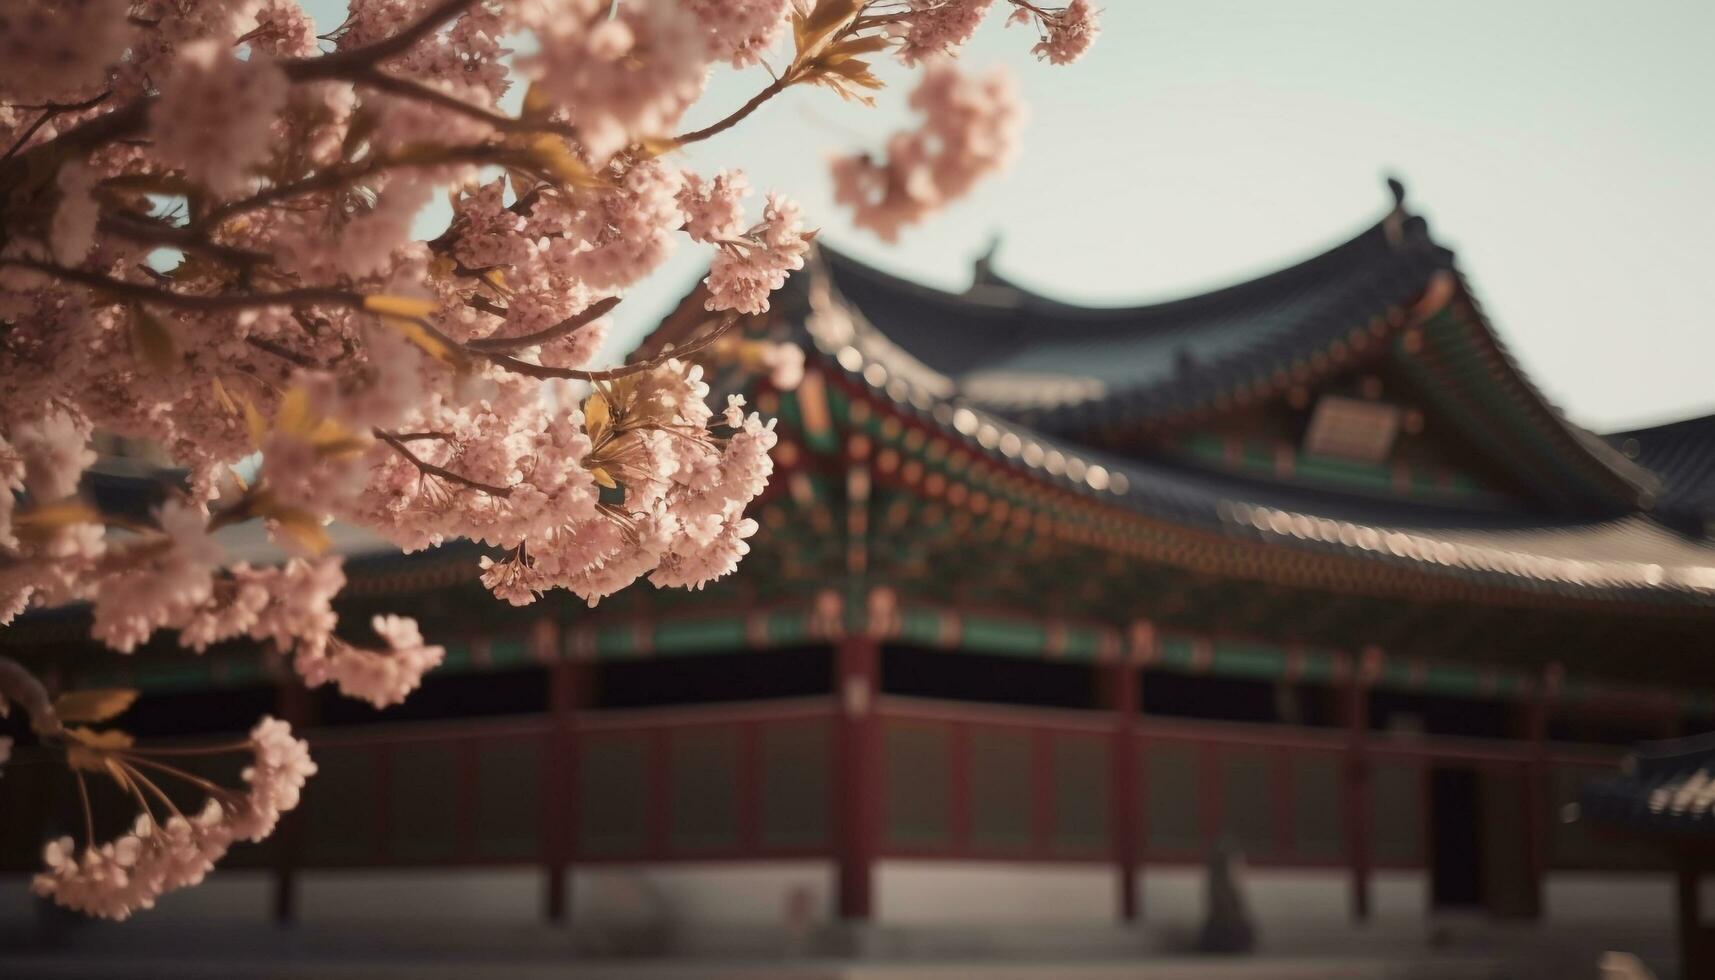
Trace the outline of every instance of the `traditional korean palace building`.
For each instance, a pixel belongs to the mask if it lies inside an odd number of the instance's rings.
[[[1705,913],[1703,883],[1715,868],[1715,735],[1704,735],[1644,743],[1623,760],[1621,773],[1585,783],[1578,804],[1578,818],[1611,833],[1642,841],[1671,856],[1676,882],[1676,923],[1681,974],[1687,978],[1715,975],[1715,930]]]
[[[297,688],[255,650],[121,657],[85,648],[79,614],[38,615],[0,635],[5,650],[49,665],[64,686],[141,686],[129,728],[165,738],[232,730],[271,710],[309,727],[322,770],[286,833],[232,859],[263,870],[246,910],[315,916],[319,882],[418,867],[510,869],[529,885],[521,907],[575,920],[610,900],[628,873],[679,919],[1146,920],[1195,901],[1200,863],[1222,841],[1246,855],[1265,931],[1271,914],[1375,918],[1466,906],[1505,916],[1554,916],[1619,883],[1669,911],[1673,884],[1658,853],[1565,817],[1585,781],[1611,773],[1625,743],[1715,729],[1715,422],[1700,420],[1602,437],[1578,427],[1545,399],[1504,345],[1456,263],[1396,193],[1396,207],[1346,243],[1262,278],[1170,303],[1090,309],[1034,293],[981,264],[965,292],[925,288],[822,247],[744,334],[700,353],[718,396],[737,391],[781,423],[776,476],[755,514],[762,526],[738,575],[696,594],[635,587],[591,610],[563,595],[517,611],[482,592],[469,545],[406,557],[352,543],[346,617],[405,611],[449,647],[449,664],[405,705],[385,713]],[[69,789],[45,790],[46,769],[15,766],[0,784],[0,850],[9,869],[33,867],[46,824],[65,818]],[[795,391],[774,391],[749,342],[795,339],[809,362]],[[694,292],[642,347],[685,344],[707,323]],[[96,493],[134,494],[121,480]]]

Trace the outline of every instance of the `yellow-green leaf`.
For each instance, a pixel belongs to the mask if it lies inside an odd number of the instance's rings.
[[[370,440],[356,435],[347,435],[339,438],[320,440],[314,444],[319,456],[324,458],[341,459],[357,455],[368,449],[371,444]]]
[[[849,38],[829,49],[828,56],[840,58],[872,53],[883,50],[894,43],[894,39],[884,34],[873,34],[860,37]]]
[[[635,145],[639,156],[646,159],[651,159],[665,155],[678,149],[680,145],[676,139],[669,137],[643,137]]]
[[[610,408],[607,399],[598,391],[593,391],[582,406],[586,430],[592,443],[598,442],[606,432],[611,422]]]
[[[53,708],[61,721],[67,723],[94,723],[106,721],[124,712],[136,699],[139,693],[136,689],[115,688],[111,689],[92,689],[68,692],[61,695],[54,701]]]
[[[392,318],[385,318],[385,322],[396,330],[408,341],[434,359],[455,366],[459,360],[454,350],[439,338],[427,330],[418,321]]]
[[[134,743],[134,737],[120,730],[95,731],[88,728],[78,727],[66,729],[65,734],[69,741],[67,748],[67,761],[73,768],[99,773],[108,771],[106,752],[130,748]]]
[[[141,306],[133,306],[131,319],[133,350],[138,359],[154,371],[165,372],[173,370],[180,362],[176,345],[171,334],[160,321]]]
[[[313,426],[313,418],[308,405],[308,394],[302,387],[293,387],[283,397],[276,411],[274,419],[274,428],[283,433],[300,436],[308,436]]]
[[[855,16],[863,6],[864,0],[820,0],[807,16],[794,16],[794,37],[796,54],[800,57],[813,52],[831,38]]]
[[[539,118],[548,114],[553,107],[553,101],[543,94],[538,84],[533,82],[526,89],[523,97],[520,115],[524,118]]]
[[[529,160],[541,171],[552,177],[562,185],[570,187],[602,187],[608,184],[579,159],[564,139],[552,134],[538,134],[531,138],[526,148]]]
[[[237,405],[220,379],[216,377],[211,380],[211,387],[217,402],[225,412],[231,415],[237,415],[240,411]]]
[[[82,523],[100,523],[101,515],[93,507],[77,499],[67,499],[54,503],[41,505],[15,515],[14,524],[20,527],[42,529],[52,529]]]
[[[436,304],[432,299],[386,294],[377,294],[364,297],[363,305],[366,310],[382,315],[408,319],[425,317],[436,310]]]
[[[270,506],[265,515],[273,520],[277,529],[301,549],[311,554],[320,554],[330,546],[331,541],[320,520],[314,515],[299,508],[280,506]]]
[[[253,403],[247,398],[242,398],[241,403],[248,433],[253,448],[260,449],[266,439],[268,428],[267,424]]]

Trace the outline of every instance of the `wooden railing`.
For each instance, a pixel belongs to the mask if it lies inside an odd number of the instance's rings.
[[[881,741],[874,793],[880,802],[877,857],[1113,863],[1123,852],[1116,814],[1135,814],[1136,860],[1148,864],[1200,861],[1217,841],[1232,840],[1256,865],[1338,867],[1354,862],[1350,822],[1355,812],[1367,819],[1367,849],[1360,869],[1423,866],[1429,853],[1429,774],[1437,767],[1465,767],[1493,775],[1494,787],[1523,787],[1534,764],[1546,767],[1550,792],[1535,804],[1548,867],[1602,867],[1624,862],[1554,819],[1580,779],[1613,769],[1616,751],[1504,742],[1367,733],[1355,748],[1347,730],[1218,723],[1145,717],[1123,734],[1115,714],[888,697],[875,703]],[[320,770],[276,842],[234,853],[234,863],[269,866],[281,876],[283,903],[290,905],[290,879],[302,868],[538,864],[556,878],[573,864],[834,858],[838,846],[837,713],[833,698],[819,698],[309,731]],[[48,825],[66,825],[65,799],[40,803],[47,766],[15,766],[0,783],[0,842],[8,869],[34,868]],[[1121,779],[1114,753],[1125,737],[1135,739],[1133,779]],[[1136,793],[1135,808],[1114,807],[1115,792]],[[1358,759],[1364,779],[1351,780]]]

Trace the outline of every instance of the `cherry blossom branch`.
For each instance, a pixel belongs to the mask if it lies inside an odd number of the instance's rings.
[[[467,101],[433,86],[411,79],[387,73],[374,66],[368,66],[356,72],[351,78],[354,83],[403,97],[426,102],[489,125],[501,131],[510,133],[525,132],[548,133],[574,139],[578,136],[576,129],[566,124],[544,119],[525,119],[511,116]]]
[[[503,147],[490,143],[472,145],[420,148],[410,157],[372,157],[355,166],[321,171],[304,179],[270,187],[245,198],[234,200],[213,209],[199,221],[198,228],[212,228],[229,219],[301,195],[329,191],[395,169],[438,166],[453,164],[498,162]],[[436,150],[435,155],[427,155],[426,149]]]
[[[18,137],[0,160],[9,159],[21,149],[50,120],[61,114],[86,110],[99,104],[112,95],[111,90],[106,90],[91,98],[77,103],[61,104],[50,104],[38,107],[44,111]]]
[[[510,496],[512,488],[488,484],[465,477],[450,470],[424,460],[411,451],[400,437],[380,429],[373,429],[374,436],[387,444],[397,453],[426,475],[432,476],[498,497],[505,498]]]
[[[593,371],[577,369],[558,368],[526,362],[506,355],[477,351],[471,351],[510,371],[532,377],[592,381],[612,381],[653,370],[676,358],[681,358],[700,352],[713,344],[739,321],[739,313],[729,311],[708,333],[684,346],[663,351],[649,358],[610,369]]]
[[[478,0],[443,0],[419,20],[388,38],[347,51],[285,61],[280,67],[288,79],[295,82],[337,80],[349,73],[397,57],[475,4]],[[29,172],[22,167],[24,159],[55,146],[54,156],[65,158],[135,134],[145,126],[149,109],[157,97],[149,96],[137,99],[113,112],[89,119],[63,134],[22,154],[5,158],[6,168],[0,172],[0,186],[10,186],[14,174]]]
[[[796,82],[799,74],[790,66],[786,71],[731,114],[708,126],[674,137],[673,144],[680,146],[701,141],[719,134],[731,128],[750,115],[766,102]]]
[[[60,266],[24,257],[0,258],[0,267],[11,266],[30,270],[108,293],[120,298],[198,312],[229,311],[273,306],[330,305],[361,309],[365,298],[359,293],[329,288],[309,287],[275,291],[205,295],[179,293],[114,278],[94,272]]]
[[[92,809],[85,776],[81,769],[74,769],[83,815],[86,846],[94,847],[96,839],[95,835]]]
[[[17,704],[30,718],[32,730],[42,735],[54,735],[62,731],[63,727],[45,687],[22,663],[0,654],[0,705]]]
[[[1041,18],[1047,19],[1052,18],[1054,14],[1025,0],[1008,0],[1013,6],[1021,8],[1030,12]]]
[[[474,5],[478,0],[443,0],[416,22],[387,38],[350,50],[283,62],[282,68],[290,79],[295,81],[332,79],[345,77],[342,73],[378,64],[404,54],[419,41],[427,37]]]
[[[100,230],[140,244],[166,246],[189,252],[204,254],[236,266],[246,267],[270,261],[268,254],[215,243],[192,229],[129,215],[109,213],[102,213],[99,223]]]
[[[253,336],[248,336],[244,339],[248,345],[307,369],[321,369],[323,366],[311,358],[268,338]]]
[[[570,333],[608,313],[620,304],[622,297],[614,296],[597,301],[582,311],[539,331],[515,337],[485,338],[470,341],[464,346],[470,350],[485,353],[503,353],[543,344]]]
[[[274,306],[329,305],[364,310],[365,296],[356,292],[316,287],[263,292],[207,295],[183,294],[118,279],[85,270],[68,268],[26,258],[0,258],[0,267],[10,265],[35,271],[105,292],[121,298],[199,312],[235,310]],[[485,359],[509,371],[531,377],[594,381],[615,380],[651,370],[672,359],[696,353],[711,345],[736,323],[740,315],[729,311],[710,332],[683,347],[665,351],[650,358],[611,369],[597,371],[551,367],[521,360],[503,353],[522,338],[509,338],[494,345],[478,346],[481,342],[458,344],[423,319],[412,320],[451,349]],[[565,326],[564,321],[528,337],[552,333],[556,336],[582,325]],[[611,301],[610,309],[620,301],[616,296],[592,305],[591,310]],[[593,320],[607,311],[603,310],[588,319]],[[268,350],[285,357],[287,352]],[[542,341],[532,340],[526,347]]]

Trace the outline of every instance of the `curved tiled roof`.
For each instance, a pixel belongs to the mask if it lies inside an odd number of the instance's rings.
[[[1592,781],[1582,788],[1579,798],[1579,819],[1645,833],[1694,834],[1715,834],[1715,734],[1640,744],[1623,764],[1621,774]]]
[[[893,304],[853,301],[846,293],[886,277],[824,249],[805,273],[811,311],[806,324],[813,341],[835,368],[892,401],[900,410],[927,420],[978,454],[1035,471],[1037,476],[1149,517],[1313,551],[1334,552],[1519,589],[1599,596],[1689,599],[1700,604],[1715,602],[1715,544],[1683,535],[1639,512],[1586,519],[1452,508],[1400,500],[1378,500],[1115,456],[1030,425],[1026,416],[977,402],[961,393],[950,345],[957,332],[1004,334],[1017,315],[1018,303],[992,294],[970,300],[910,284],[891,293]],[[871,314],[893,318],[886,327],[871,320]],[[913,308],[922,311],[923,320],[910,319]],[[954,322],[962,310],[971,320]]]
[[[1661,477],[1664,486],[1657,502],[1657,510],[1670,519],[1680,522],[1689,529],[1701,532],[1706,521],[1715,516],[1715,414],[1611,434],[1606,437],[1609,443]]]
[[[1040,431],[1074,439],[1111,425],[1161,427],[1226,404],[1255,403],[1382,355],[1421,322],[1445,310],[1453,314],[1417,333],[1424,383],[1450,411],[1487,414],[1476,434],[1494,459],[1565,510],[1611,516],[1649,500],[1659,490],[1655,477],[1599,438],[1572,423],[1531,383],[1493,330],[1455,266],[1453,253],[1432,240],[1426,221],[1403,210],[1403,190],[1395,184],[1396,206],[1381,221],[1325,252],[1260,278],[1172,302],[1096,309],[1057,301],[1014,285],[981,264],[971,291],[955,294],[908,282],[822,247],[821,267],[832,288],[889,342],[945,379],[944,385],[970,405],[983,407]]]
[[[1132,307],[1090,308],[1060,302],[992,280],[961,296],[907,283],[824,248],[825,267],[836,289],[872,323],[920,360],[956,380],[965,396],[1051,431],[1062,431],[1107,415],[1146,418],[1184,410],[1347,337],[1354,328],[1408,306],[1426,291],[1435,272],[1452,269],[1452,254],[1430,241],[1423,222],[1395,215],[1332,249],[1281,271],[1231,287],[1175,301]],[[1077,397],[1057,397],[1055,380],[1072,378],[1086,383]]]

